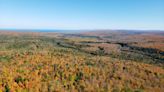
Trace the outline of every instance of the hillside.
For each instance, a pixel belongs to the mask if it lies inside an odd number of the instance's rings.
[[[164,92],[164,36],[158,33],[132,32],[116,32],[118,31],[113,32],[103,31],[99,32],[97,31],[82,33],[70,34],[38,32],[12,32],[0,31],[0,92],[66,92]]]

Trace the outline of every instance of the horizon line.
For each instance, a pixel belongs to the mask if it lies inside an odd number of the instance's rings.
[[[96,29],[65,29],[59,28],[57,29],[53,28],[55,29],[45,28],[40,28],[42,29],[38,28],[0,28],[0,31],[4,31],[2,30],[7,31],[20,31],[21,33],[21,29],[23,31],[38,31],[39,33],[39,29],[41,31],[47,31],[45,30],[50,31],[111,31],[109,30],[114,31],[149,31],[147,32],[152,31],[164,31],[164,29],[102,29],[104,28]]]

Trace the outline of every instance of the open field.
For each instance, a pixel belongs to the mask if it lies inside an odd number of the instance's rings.
[[[95,31],[72,34],[57,33],[49,32],[51,33],[41,32],[20,32],[0,31],[0,92],[66,92],[164,92],[164,32],[148,32],[126,31],[108,31]]]

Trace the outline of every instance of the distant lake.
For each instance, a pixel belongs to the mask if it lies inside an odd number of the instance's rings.
[[[84,32],[84,30],[57,30],[53,29],[55,30],[43,29],[0,29],[0,31],[6,31],[4,30],[8,31],[21,32],[51,32],[64,33],[73,33]]]

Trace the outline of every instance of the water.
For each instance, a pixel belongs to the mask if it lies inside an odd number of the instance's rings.
[[[64,33],[75,33],[84,32],[81,30],[64,30],[52,29],[54,30],[46,29],[0,29],[0,31],[6,31],[19,32],[51,32]]]

